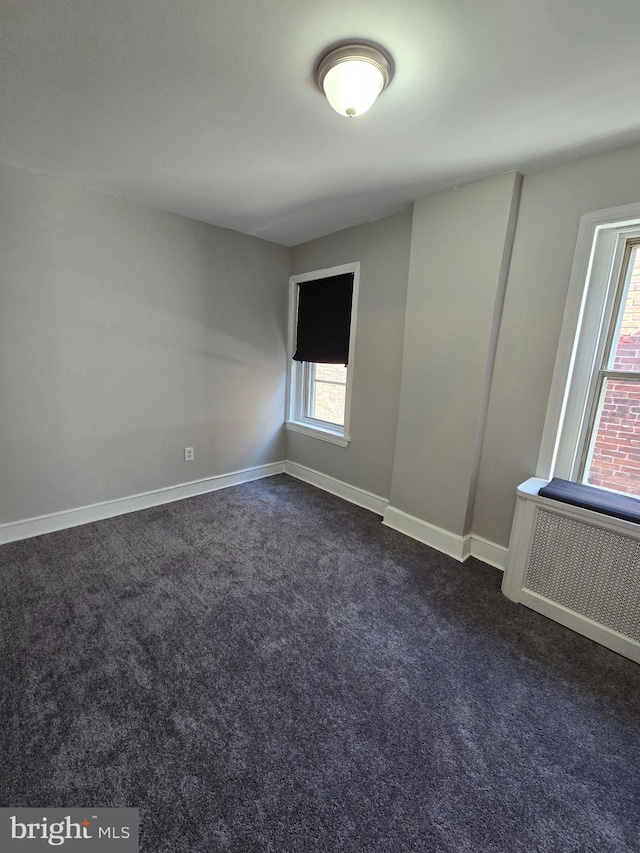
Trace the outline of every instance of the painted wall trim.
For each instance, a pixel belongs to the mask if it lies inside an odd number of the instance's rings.
[[[462,562],[470,555],[503,571],[506,564],[507,549],[474,535],[462,537],[437,527],[389,506],[386,499],[295,462],[281,461],[139,494],[0,525],[0,545],[172,502],[278,474],[285,473],[382,516],[385,525],[434,548]]]
[[[458,535],[408,514],[394,507],[388,506],[384,513],[383,524],[452,557],[460,562],[464,562],[470,555],[494,567],[504,571],[508,552],[506,548],[481,537],[470,534],[463,536]]]
[[[335,478],[295,462],[287,461],[283,464],[285,472],[293,477],[301,480],[382,516],[388,505],[388,501],[384,498],[354,486],[345,483]]]
[[[408,514],[394,507],[388,506],[384,513],[383,524],[434,548],[462,562],[470,555],[470,535],[460,536]]]
[[[471,556],[498,569],[505,572],[508,552],[507,548],[480,537],[471,534],[470,549],[470,556]]]
[[[285,469],[285,463],[281,461],[264,465],[255,466],[230,473],[206,478],[127,497],[98,503],[82,507],[0,525],[0,544],[16,541],[156,506],[282,473]]]

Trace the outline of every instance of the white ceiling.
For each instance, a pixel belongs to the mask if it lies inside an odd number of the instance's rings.
[[[288,245],[389,214],[434,191],[514,168],[524,172],[640,139],[640,0],[313,0],[0,0],[0,160]],[[395,79],[368,114],[350,121],[335,114],[313,84],[313,64],[326,47],[352,36],[380,43],[392,53],[396,64]]]

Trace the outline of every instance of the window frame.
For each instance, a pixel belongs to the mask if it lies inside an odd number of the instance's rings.
[[[585,214],[581,219],[547,411],[536,473],[537,477],[550,479],[554,476],[581,483],[591,444],[591,432],[597,416],[598,396],[605,355],[611,338],[614,313],[619,303],[621,288],[620,281],[628,239],[640,237],[640,203]]]
[[[625,234],[623,255],[620,264],[617,263],[617,252],[613,264],[611,285],[617,272],[617,282],[614,290],[612,306],[609,315],[609,321],[606,325],[606,334],[603,334],[604,343],[598,363],[594,369],[587,402],[585,435],[582,444],[580,457],[576,457],[578,482],[589,485],[586,478],[590,471],[597,440],[603,406],[604,406],[609,382],[626,382],[640,385],[640,371],[627,371],[612,367],[616,353],[629,289],[633,273],[633,249],[640,250],[640,229],[635,235]]]
[[[297,432],[344,447],[348,446],[351,440],[350,429],[351,401],[352,395],[360,269],[360,261],[328,268],[292,275],[289,280],[288,356],[285,425],[286,429]],[[337,276],[346,273],[353,273],[353,284],[347,376],[345,396],[345,414],[343,426],[306,416],[305,400],[308,393],[310,378],[309,363],[293,361],[295,349],[299,289],[297,284]]]

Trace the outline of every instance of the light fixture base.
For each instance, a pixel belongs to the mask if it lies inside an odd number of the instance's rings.
[[[390,55],[380,48],[376,46],[362,42],[351,42],[333,47],[320,58],[315,73],[316,82],[320,90],[324,93],[324,79],[330,70],[341,63],[356,60],[368,62],[378,68],[382,76],[383,83],[380,91],[384,91],[391,81],[394,73],[394,66]]]

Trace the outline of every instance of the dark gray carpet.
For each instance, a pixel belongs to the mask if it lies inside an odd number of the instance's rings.
[[[640,850],[640,667],[501,597],[499,572],[472,560],[463,566],[382,526],[378,517],[284,475],[205,496],[1,547],[2,708],[0,802],[12,806],[140,806],[144,853],[376,851],[618,853]]]

